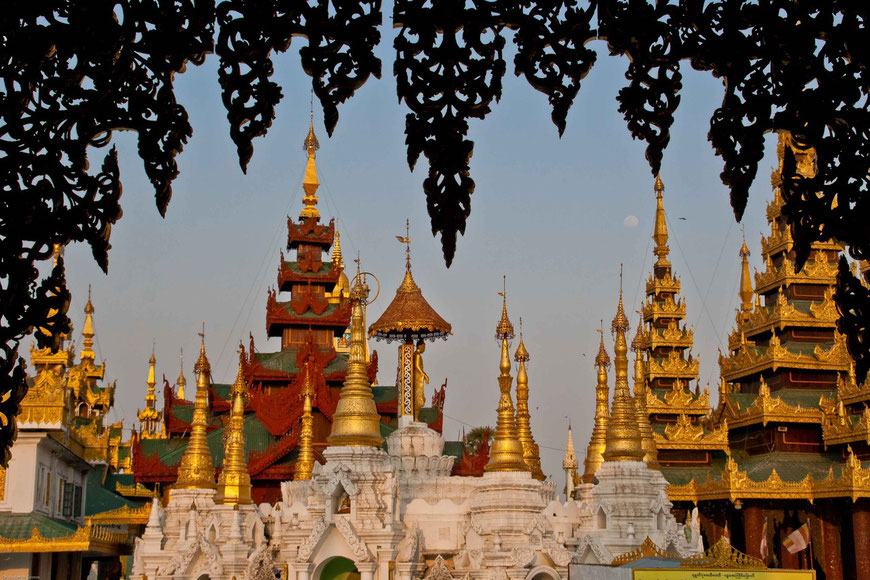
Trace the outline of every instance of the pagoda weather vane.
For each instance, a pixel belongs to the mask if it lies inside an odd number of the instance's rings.
[[[452,327],[429,305],[413,278],[411,270],[410,231],[409,220],[406,220],[406,236],[395,236],[400,243],[405,244],[406,262],[405,276],[397,290],[394,298],[377,321],[369,327],[369,336],[378,340],[401,341],[398,350],[399,420],[401,426],[419,420],[419,413],[425,404],[425,385],[430,381],[424,370],[422,356],[425,351],[425,340],[446,339],[452,332]]]

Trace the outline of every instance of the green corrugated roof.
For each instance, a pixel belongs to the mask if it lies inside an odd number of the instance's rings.
[[[264,368],[294,374],[298,372],[296,365],[297,349],[288,348],[278,352],[270,353],[254,353],[257,359]],[[347,366],[348,353],[338,353],[336,357],[328,364],[324,371],[327,375],[337,371],[346,370]]]
[[[119,484],[127,486],[131,486],[135,484],[135,479],[132,473],[114,473],[106,475],[104,485],[107,489],[114,490],[116,485]]]
[[[142,503],[133,502],[126,499],[118,494],[102,486],[104,471],[103,469],[95,469],[88,474],[86,485],[84,513],[86,517],[127,506],[133,508],[141,507]],[[107,485],[111,479],[106,477]]]
[[[379,385],[379,386],[372,386],[372,393],[376,404],[379,403],[388,402],[396,399],[398,395],[398,390],[396,386]]]
[[[284,267],[290,269],[293,273],[303,275],[323,275],[331,271],[333,267],[332,261],[322,263],[320,268],[315,272],[302,272],[297,262],[284,261]]]
[[[803,408],[818,408],[820,399],[823,395],[831,398],[835,389],[825,390],[784,389],[771,392],[771,396],[780,399],[790,405],[795,406],[799,405]],[[739,403],[740,409],[745,410],[751,406],[757,397],[757,393],[732,393],[728,395],[733,402]]]
[[[216,395],[224,400],[230,400],[231,384],[222,384],[214,383],[212,386]]]
[[[762,455],[750,456],[738,461],[739,470],[746,471],[750,479],[754,481],[764,481],[768,479],[774,467],[779,475],[785,482],[798,482],[802,480],[810,473],[817,480],[826,478],[830,468],[834,468],[834,476],[839,477],[843,465],[839,454],[779,452],[773,452]]]
[[[276,440],[261,423],[254,413],[250,413],[245,416],[244,429],[246,455],[256,451],[261,451],[267,448]],[[165,439],[145,440],[150,441],[175,442],[171,448],[167,445],[164,449],[157,448],[161,461],[167,465],[178,465],[189,441],[185,439]],[[213,431],[207,435],[207,440],[215,466],[222,466],[224,455],[223,427]]]
[[[38,513],[32,512],[22,514],[0,513],[0,537],[11,539],[30,539],[34,526],[38,529],[40,534],[46,538],[58,538],[74,534],[78,528],[75,524],[53,519]]]

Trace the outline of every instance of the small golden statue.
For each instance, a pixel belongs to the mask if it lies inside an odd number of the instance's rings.
[[[429,384],[429,377],[424,371],[422,355],[425,350],[425,343],[422,339],[418,341],[414,354],[413,387],[414,409],[414,421],[419,420],[419,412],[425,404],[425,395],[424,390],[425,384]]]

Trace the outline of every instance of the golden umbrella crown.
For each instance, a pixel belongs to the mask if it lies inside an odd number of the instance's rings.
[[[406,232],[406,236],[396,236],[400,242],[406,244],[406,270],[404,278],[397,290],[394,298],[382,314],[369,328],[368,336],[388,341],[399,340],[405,341],[409,337],[415,340],[426,339],[447,338],[452,332],[452,326],[440,316],[423,296],[411,273],[410,254],[410,235]]]

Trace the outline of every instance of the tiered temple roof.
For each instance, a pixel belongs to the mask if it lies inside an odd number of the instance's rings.
[[[779,566],[800,567],[797,557],[778,547],[783,537],[803,521],[816,521],[829,535],[841,533],[829,514],[854,509],[857,524],[865,507],[847,508],[870,497],[870,439],[870,383],[857,385],[843,338],[837,331],[837,310],[832,298],[836,283],[837,262],[843,246],[831,241],[813,243],[809,260],[800,272],[796,271],[789,226],[783,213],[781,173],[786,147],[794,155],[800,175],[813,176],[816,152],[796,146],[787,133],[779,136],[778,153],[780,164],[771,177],[775,195],[766,212],[772,232],[761,241],[765,270],[750,278],[747,243],[740,248],[742,264],[736,324],[728,339],[728,354],[720,355],[721,385],[719,389],[720,400],[709,424],[717,431],[727,429],[727,458],[716,457],[711,464],[675,466],[667,471],[669,497],[678,506],[698,505],[709,540],[716,541],[729,523],[745,528],[747,551],[761,556],[756,541],[766,520],[781,540],[772,542],[770,550],[779,554]],[[817,548],[816,557],[828,574],[836,568],[843,578],[839,543],[826,543]],[[683,420],[677,429],[691,430],[691,423]]]
[[[310,408],[304,421],[314,459],[323,462],[322,453],[331,428],[341,387],[346,377],[348,356],[347,334],[351,313],[348,278],[345,273],[336,222],[322,223],[318,205],[318,181],[315,152],[319,147],[312,124],[304,144],[307,162],[303,185],[303,207],[297,220],[288,217],[287,257],[281,252],[276,289],[269,289],[266,305],[266,336],[280,338],[280,349],[273,352],[258,352],[252,337],[242,360],[243,379],[248,387],[243,419],[244,449],[255,503],[280,499],[280,483],[296,477],[306,397]],[[177,391],[165,383],[163,417],[167,439],[136,438],[132,466],[136,482],[150,487],[175,483],[192,427],[195,405],[181,396],[181,377]],[[224,461],[224,433],[233,404],[232,385],[210,382],[208,386],[208,410],[205,428],[205,440],[219,475]],[[378,410],[382,417],[382,434],[386,437],[396,426],[396,386],[374,386],[372,390]],[[431,408],[424,409],[420,418],[440,432],[443,391]],[[375,385],[377,374],[377,352],[372,352],[367,363],[369,382]]]
[[[656,203],[654,234],[656,260],[646,285],[646,298],[640,313],[643,322],[633,343],[636,354],[635,397],[640,401],[639,412],[648,417],[655,443],[658,461],[666,473],[670,468],[685,465],[708,465],[727,448],[727,431],[723,428],[711,429],[709,424],[710,404],[708,387],[702,392],[697,385],[693,393],[688,384],[698,379],[699,360],[691,354],[694,336],[693,329],[685,325],[686,303],[680,296],[680,279],[674,274],[669,258],[668,231],[663,199],[664,186],[660,178],[656,177],[655,185]]]

